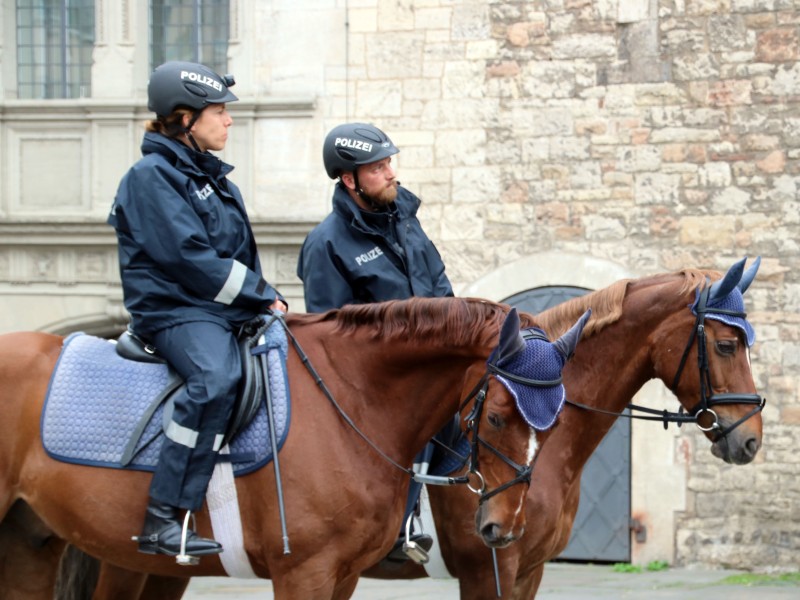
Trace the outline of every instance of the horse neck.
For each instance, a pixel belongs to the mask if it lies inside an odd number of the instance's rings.
[[[574,356],[564,369],[564,380],[568,399],[586,406],[615,413],[621,413],[647,381],[660,375],[653,361],[652,347],[659,326],[679,309],[678,299],[663,300],[664,295],[649,297],[656,290],[646,287],[638,290],[633,285],[624,305],[622,318],[579,343]],[[580,470],[615,422],[616,418],[567,404],[562,414],[559,425],[548,445],[552,448],[561,448],[559,455],[576,468],[572,471],[565,467],[565,474],[580,477]]]
[[[391,456],[410,464],[415,454],[456,414],[466,380],[479,378],[487,358],[481,349],[448,347],[439,343],[423,344],[397,340],[377,340],[331,335],[321,342],[308,341],[314,348],[311,363],[320,365],[320,374],[334,397],[367,437],[378,442],[381,448]]]

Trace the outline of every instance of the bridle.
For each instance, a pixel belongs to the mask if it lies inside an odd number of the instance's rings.
[[[505,370],[497,365],[499,358],[494,352],[487,361],[486,371],[478,382],[466,396],[459,406],[459,413],[474,399],[473,407],[464,419],[466,423],[466,433],[470,440],[470,451],[468,457],[460,457],[469,462],[466,474],[458,477],[445,477],[414,474],[414,479],[422,483],[438,485],[466,484],[469,490],[480,496],[478,504],[483,504],[487,500],[513,486],[522,483],[530,485],[533,468],[536,462],[536,456],[532,465],[521,465],[511,459],[479,435],[480,424],[491,376],[499,376],[519,384],[534,387],[553,387],[562,383],[562,379],[548,380],[533,379],[518,375]],[[479,469],[479,449],[482,445],[515,471],[515,477],[487,492],[484,478]],[[550,342],[545,335],[537,330],[527,330],[521,334],[524,340],[540,340]],[[478,485],[472,485],[475,480]]]
[[[713,442],[718,441],[753,416],[762,411],[766,403],[766,399],[756,394],[728,393],[714,394],[711,380],[704,322],[707,314],[721,314],[745,319],[747,313],[719,308],[707,308],[711,288],[707,286],[700,293],[696,308],[696,320],[680,361],[670,389],[677,397],[677,388],[693,344],[697,341],[697,354],[700,382],[699,401],[687,414],[681,406],[678,412],[660,410],[629,403],[626,410],[642,412],[647,415],[608,411],[583,404],[568,399],[567,403],[579,408],[613,416],[641,420],[661,421],[666,430],[669,423],[676,423],[679,428],[684,423],[694,423],[703,432],[713,432]],[[754,405],[753,410],[731,425],[723,429],[719,423],[718,417],[712,406],[732,404]],[[710,426],[704,426],[700,420],[705,416],[710,416],[713,421]]]
[[[719,308],[707,308],[711,288],[707,286],[700,292],[696,308],[696,320],[672,383],[671,390],[677,397],[677,388],[691,348],[696,339],[697,345],[697,357],[700,380],[699,401],[689,412],[693,422],[704,432],[713,432],[713,441],[715,442],[724,437],[750,418],[762,411],[766,403],[766,399],[756,394],[730,393],[714,394],[711,379],[704,322],[707,314],[721,314],[745,319],[747,313]],[[723,429],[719,422],[718,416],[712,407],[719,405],[731,405],[740,404],[755,406],[750,412],[731,425]],[[700,420],[705,416],[710,416],[713,422],[705,427]]]
[[[532,387],[553,387],[562,384],[561,377],[554,380],[541,380],[524,377],[505,370],[497,365],[498,359],[493,354],[487,362],[486,372],[462,405],[462,408],[471,396],[475,396],[475,402],[472,409],[465,419],[467,426],[467,433],[472,436],[471,443],[470,462],[468,472],[477,476],[481,484],[480,488],[473,488],[468,482],[468,487],[473,493],[480,494],[479,505],[495,495],[519,483],[530,485],[533,467],[536,461],[535,457],[532,465],[521,465],[510,459],[480,436],[479,432],[480,422],[490,376],[500,376],[515,383]],[[515,471],[515,477],[499,486],[489,492],[485,492],[485,484],[479,470],[478,450],[481,445],[498,457]],[[522,334],[523,340],[539,340],[549,342],[548,338],[541,331],[529,329]]]
[[[311,364],[308,357],[282,318],[278,319],[304,365],[324,395],[347,424],[375,451],[386,461],[409,475],[417,482],[434,485],[445,485],[466,484],[469,490],[480,496],[479,504],[520,482],[530,486],[532,465],[520,465],[483,439],[479,434],[479,428],[491,375],[499,375],[520,384],[536,387],[550,387],[561,384],[561,378],[549,381],[530,379],[508,372],[497,366],[498,357],[493,353],[488,359],[485,373],[460,404],[457,412],[459,413],[474,399],[473,407],[465,419],[467,426],[467,435],[471,436],[469,456],[460,458],[470,460],[466,475],[455,477],[422,474],[401,465],[389,456],[359,429],[335,398]],[[479,469],[479,459],[478,455],[480,446],[485,447],[511,467],[515,472],[514,478],[487,492],[484,478]],[[529,330],[521,334],[524,340],[540,339],[550,342],[544,334],[534,330]]]
[[[678,427],[686,423],[694,423],[703,432],[713,431],[713,441],[717,442],[750,418],[763,410],[768,401],[757,394],[714,394],[708,362],[708,354],[705,323],[706,314],[721,314],[744,319],[748,313],[720,308],[708,308],[708,300],[711,288],[707,287],[700,292],[696,308],[697,316],[670,388],[673,394],[677,395],[678,384],[693,344],[697,341],[697,367],[700,372],[700,400],[687,414],[681,406],[680,411],[658,410],[631,403],[627,405],[627,410],[641,412],[647,415],[639,415],[626,412],[616,412],[582,404],[568,399],[567,403],[582,409],[613,416],[646,421],[662,421],[665,430],[670,423],[677,423]],[[726,404],[749,404],[756,407],[733,424],[723,429],[719,422],[719,417],[712,407]],[[713,421],[707,428],[699,420],[705,415],[710,416]]]

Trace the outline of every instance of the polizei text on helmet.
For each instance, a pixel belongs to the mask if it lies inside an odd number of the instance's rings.
[[[222,91],[222,84],[211,77],[198,73],[186,71],[182,71],[180,76],[182,80],[187,79],[191,81],[199,83],[220,91]]]
[[[366,152],[372,152],[373,144],[359,140],[355,140],[348,138],[341,137],[337,137],[334,142],[334,146],[339,146],[358,150],[362,150]]]

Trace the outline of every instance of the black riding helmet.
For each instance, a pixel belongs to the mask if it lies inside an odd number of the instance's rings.
[[[323,159],[326,172],[331,179],[336,179],[344,172],[355,172],[357,166],[372,163],[398,153],[398,149],[384,132],[371,124],[359,123],[347,123],[336,127],[328,133],[323,145]]]
[[[178,106],[185,106],[198,112],[210,104],[218,104],[237,101],[238,97],[228,90],[235,82],[232,75],[221,76],[205,66],[197,63],[178,61],[170,61],[159,66],[152,72],[148,85],[148,108],[160,117],[168,117]]]

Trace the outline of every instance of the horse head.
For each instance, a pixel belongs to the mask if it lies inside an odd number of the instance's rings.
[[[761,445],[762,425],[760,412],[766,402],[756,392],[751,369],[749,350],[756,338],[753,328],[746,318],[743,295],[753,281],[761,261],[756,260],[748,270],[744,270],[746,258],[731,267],[723,277],[710,285],[706,283],[695,287],[693,303],[680,309],[680,318],[676,317],[675,322],[682,324],[672,330],[671,342],[662,346],[672,356],[663,362],[673,364],[672,390],[712,443],[712,454],[731,464],[745,464],[752,461]],[[680,344],[685,344],[682,355],[679,350]]]
[[[479,385],[480,389],[471,411],[465,419],[472,438],[473,448],[470,475],[479,479],[479,486],[469,488],[481,496],[476,517],[476,530],[489,547],[504,547],[519,538],[524,531],[525,521],[524,503],[536,452],[540,444],[540,434],[551,429],[563,407],[566,397],[561,375],[564,365],[573,354],[583,328],[590,315],[588,310],[560,339],[550,342],[542,330],[533,327],[520,330],[520,319],[516,310],[511,308],[501,329],[499,343],[487,361],[487,370]],[[479,445],[490,450],[481,454],[482,461],[478,465],[477,452]]]

